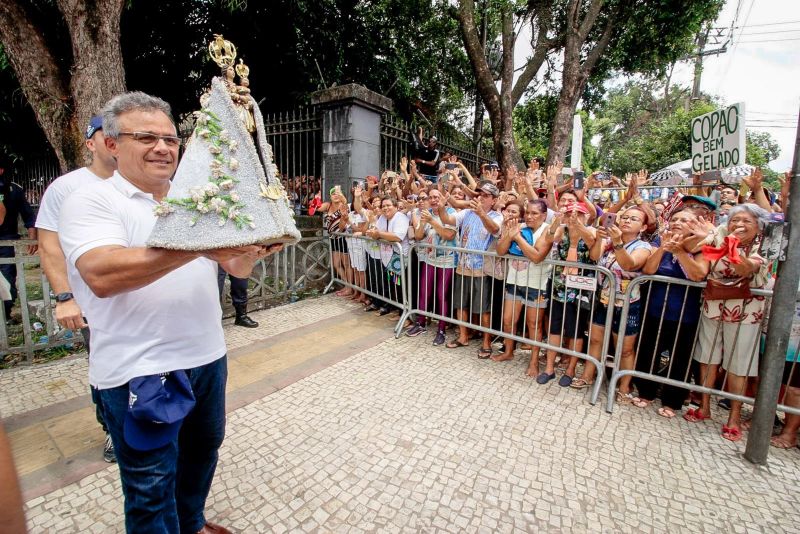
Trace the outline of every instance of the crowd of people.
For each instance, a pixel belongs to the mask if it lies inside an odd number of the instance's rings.
[[[771,246],[764,230],[781,222],[788,203],[789,174],[782,178],[780,191],[767,191],[759,168],[736,184],[705,183],[696,175],[690,185],[668,190],[652,183],[646,170],[621,178],[595,173],[585,178],[556,162],[546,168],[542,159],[533,159],[525,170],[501,169],[496,163],[483,164],[475,177],[459,159],[444,152],[431,162],[426,155],[400,159],[397,173],[390,170],[354,183],[350,191],[329,190],[330,200],[320,206],[331,241],[333,265],[339,280],[349,282],[336,294],[363,303],[365,311],[398,320],[405,295],[415,311],[405,324],[405,335],[418,336],[433,328],[433,344],[457,349],[478,340],[477,356],[500,362],[514,358],[518,348],[531,350],[527,374],[543,386],[556,379],[559,386],[583,389],[594,385],[596,371],[605,367],[607,352],[613,354],[622,333],[619,367],[676,381],[663,384],[640,376],[622,376],[614,393],[618,402],[645,408],[659,397],[658,414],[670,419],[681,413],[687,421],[701,422],[712,417],[710,396],[692,393],[677,383],[694,383],[740,395],[753,396],[758,384],[759,361],[768,317],[768,298],[750,290],[772,288],[776,264],[764,251]],[[795,340],[787,353],[781,400],[789,406],[800,406],[800,368]],[[738,442],[747,426],[741,415],[741,401],[722,399],[729,412],[721,437]],[[772,438],[774,447],[795,447],[800,416],[788,415],[782,432]],[[670,277],[668,282],[635,279],[645,274]],[[686,282],[708,282],[705,290]]]

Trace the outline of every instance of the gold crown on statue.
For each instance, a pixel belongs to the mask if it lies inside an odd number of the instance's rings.
[[[213,61],[218,65],[223,68],[229,67],[234,65],[237,54],[235,45],[231,42],[224,39],[222,35],[218,34],[214,34],[214,39],[209,45],[209,54]]]
[[[239,64],[235,65],[235,70],[237,74],[240,78],[248,78],[250,70],[248,66],[243,62],[243,59],[239,58]]]

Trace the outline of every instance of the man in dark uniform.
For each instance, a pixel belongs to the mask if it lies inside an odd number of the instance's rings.
[[[417,139],[414,140],[414,146],[412,147],[413,159],[417,165],[418,172],[432,182],[436,182],[438,178],[437,173],[437,166],[439,161],[440,155],[438,148],[438,141],[435,136],[431,136],[426,142],[423,138],[423,132],[421,126],[417,132]]]
[[[11,182],[10,174],[4,164],[0,163],[0,199],[5,209],[5,216],[0,224],[0,240],[16,240],[20,238],[18,223],[18,218],[21,217],[27,232],[28,239],[36,240],[35,215],[25,196],[23,189],[17,184]],[[14,263],[0,265],[0,272],[10,284],[11,300],[3,301],[6,321],[9,320],[13,304],[16,300],[18,293],[16,285],[17,269]],[[13,246],[0,247],[0,258],[14,258],[15,250]],[[36,254],[37,245],[30,245],[27,251],[29,255]]]

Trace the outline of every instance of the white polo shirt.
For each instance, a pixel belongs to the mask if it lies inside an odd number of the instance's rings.
[[[91,172],[86,166],[70,172],[59,177],[48,186],[41,200],[35,226],[49,231],[58,232],[59,212],[64,201],[72,192],[89,184],[98,183],[104,180]]]
[[[205,258],[199,258],[169,273],[145,287],[106,298],[98,298],[85,283],[76,268],[76,262],[84,253],[101,246],[143,247],[156,221],[153,209],[157,204],[151,194],[142,192],[116,172],[108,180],[83,187],[70,195],[63,204],[58,224],[60,241],[67,261],[69,281],[76,299],[92,329],[92,349],[89,368],[89,381],[93,386],[104,389],[122,385],[136,377],[195,367],[211,363],[225,354],[226,350],[222,327],[217,281],[217,263]]]

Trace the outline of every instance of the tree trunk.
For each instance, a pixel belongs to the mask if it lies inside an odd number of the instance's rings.
[[[573,122],[572,118],[575,112],[578,103],[586,85],[588,78],[581,76],[576,65],[566,66],[566,60],[562,78],[562,85],[556,110],[548,152],[547,165],[552,164],[557,161],[565,163],[565,156]]]
[[[73,63],[70,67],[59,65],[55,55],[45,40],[42,29],[37,26],[17,0],[3,0],[0,4],[0,37],[23,92],[58,159],[62,171],[65,172],[85,164],[87,153],[83,141],[83,133],[91,115],[97,112],[110,97],[125,90],[124,68],[121,54],[119,25],[124,0],[58,0],[57,4],[63,15],[70,33]]]
[[[80,148],[71,132],[71,119],[72,113],[70,97],[64,77],[44,38],[43,34],[16,0],[3,0],[0,4],[0,36],[7,55],[25,96],[56,155],[63,171],[67,170],[80,152]]]
[[[126,90],[125,74],[120,42],[120,23],[124,0],[59,0],[58,5],[64,15],[70,34],[74,61],[71,70],[70,90],[73,104],[72,124],[71,135],[77,135],[78,142],[82,144],[83,134],[91,116],[97,114],[106,102],[112,97]]]
[[[581,19],[581,1],[571,0],[567,10],[567,25],[564,50],[564,62],[562,74],[562,84],[553,125],[548,152],[547,164],[550,165],[557,161],[564,162],[573,116],[586,85],[600,57],[606,49],[610,41],[614,26],[614,17],[609,17],[600,37],[593,47],[585,53],[585,58],[582,59],[583,50],[603,5],[604,0],[592,0]]]
[[[497,89],[485,56],[485,49],[480,40],[474,20],[474,2],[470,0],[460,0],[458,11],[458,18],[466,51],[471,63],[476,79],[476,84],[490,117],[495,154],[500,167],[505,171],[513,166],[520,167],[523,162],[515,143],[513,132],[513,109],[515,102],[512,95],[513,87],[513,53],[514,49],[513,12],[509,6],[505,7],[501,16],[502,21],[503,58],[500,90]]]

